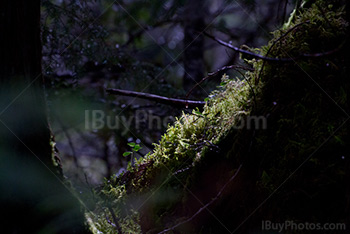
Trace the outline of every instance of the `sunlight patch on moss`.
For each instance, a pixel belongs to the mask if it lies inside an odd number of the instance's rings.
[[[156,176],[153,172],[160,168],[165,166],[171,171],[175,172],[179,165],[182,167],[192,166],[200,160],[206,148],[216,144],[233,128],[237,127],[241,119],[250,114],[252,99],[251,87],[245,79],[231,79],[225,74],[222,79],[222,84],[219,90],[212,92],[207,103],[202,111],[194,110],[190,113],[183,113],[181,117],[177,118],[173,125],[169,126],[166,133],[162,137],[158,144],[155,144],[155,148],[153,153],[137,161],[134,168],[130,168],[129,173],[137,173],[142,165],[152,162],[149,167],[142,172],[141,176],[134,175],[129,182],[132,192],[142,192],[151,179]],[[116,178],[110,183],[106,183],[104,189],[100,190],[102,195],[112,198],[114,207],[119,207],[124,206],[127,195],[127,190],[125,185]],[[100,216],[95,217],[86,213],[90,228],[93,233],[115,233],[111,219],[108,209],[104,208],[98,212]],[[124,233],[141,233],[140,228],[136,221],[137,219],[137,211],[124,216],[120,210],[115,210],[116,216],[123,217],[119,221]],[[251,74],[247,72],[248,76],[244,78],[248,79]],[[99,206],[103,207],[102,202]],[[102,215],[104,213],[108,215]]]
[[[255,150],[271,155],[274,166],[265,168],[257,185],[269,191],[273,191],[285,174],[289,173],[287,165],[297,162],[315,150],[315,145],[322,143],[324,136],[333,131],[334,126],[317,115],[321,112],[323,102],[322,95],[303,89],[305,72],[319,70],[318,68],[324,66],[326,58],[318,59],[307,59],[299,60],[297,64],[274,63],[252,60],[248,61],[256,71],[244,73],[244,77],[231,79],[224,74],[221,85],[218,90],[212,92],[207,103],[202,111],[194,110],[190,113],[183,113],[168,129],[154,149],[153,153],[137,161],[134,167],[118,177],[105,184],[100,193],[110,198],[115,212],[119,218],[124,233],[142,233],[138,221],[138,211],[130,209],[131,213],[123,212],[115,207],[125,207],[130,194],[139,195],[146,191],[154,192],[156,189],[152,187],[155,179],[163,181],[168,186],[168,180],[174,173],[197,165],[209,149],[216,146],[234,129],[241,124],[241,120],[255,113],[272,114],[276,107],[271,103],[276,102],[280,109],[269,136],[265,133],[258,135],[255,140]],[[333,6],[329,5],[326,1],[318,1],[309,9],[301,9],[301,14],[295,14],[293,19],[288,22],[288,26],[273,32],[273,38],[267,45],[253,51],[262,55],[277,58],[285,58],[296,57],[302,54],[326,52],[336,48],[343,41],[337,41],[338,38],[342,39],[348,25],[342,17],[345,13],[341,10],[332,11]],[[87,214],[91,230],[95,233],[115,233],[113,226],[107,221],[111,219],[108,209],[100,208],[94,212],[100,214],[97,219]],[[348,95],[341,86],[335,93],[335,98],[340,104],[347,103]],[[330,73],[341,71],[334,62],[329,61]],[[335,136],[334,141],[344,144],[341,136]],[[286,137],[286,132],[295,131],[291,136]],[[276,150],[271,144],[278,144]],[[331,78],[327,76],[328,80],[333,82]],[[102,202],[99,207],[104,207]]]

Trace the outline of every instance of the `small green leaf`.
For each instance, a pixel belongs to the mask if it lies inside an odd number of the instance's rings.
[[[142,147],[139,145],[137,143],[133,149],[135,152],[139,151]]]
[[[133,143],[128,143],[128,146],[133,147],[135,147],[136,144],[132,142]]]
[[[204,99],[205,102],[209,101],[209,98],[208,97]]]
[[[195,111],[195,114],[200,115],[201,115],[203,114],[199,111]]]
[[[124,152],[123,155],[125,157],[130,155],[131,154],[133,153],[131,152]]]

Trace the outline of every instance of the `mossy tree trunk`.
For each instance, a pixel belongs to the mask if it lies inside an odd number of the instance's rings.
[[[50,131],[47,119],[41,65],[40,0],[2,0],[0,4],[0,132],[0,205],[5,219],[1,219],[1,233],[66,233],[81,232],[83,219],[80,213],[80,207],[76,199],[65,184],[59,165],[52,159],[52,148],[50,144]]]
[[[348,12],[344,12],[346,1],[338,0],[329,1],[319,0],[310,5],[301,7],[286,25],[274,33],[274,38],[259,51],[261,55],[272,58],[301,58],[288,62],[274,62],[250,61],[256,71],[245,73],[245,81],[251,81],[252,86],[245,82],[224,78],[225,89],[216,93],[202,112],[203,116],[184,114],[164,135],[152,154],[136,167],[117,178],[109,179],[102,192],[115,202],[123,230],[131,229],[129,223],[133,223],[133,233],[268,233],[276,231],[261,225],[267,221],[280,224],[291,222],[298,224],[336,224],[338,229],[324,229],[322,233],[346,233],[349,227],[350,197],[349,177],[350,165],[350,118],[348,59],[347,53],[349,28]],[[105,232],[111,228],[104,218],[92,218],[91,227]],[[282,232],[289,233],[309,233],[312,228],[289,229],[285,227]],[[248,123],[257,117],[265,117],[267,125],[255,123],[251,128]],[[199,153],[197,145],[208,142],[214,144]],[[135,212],[134,207],[138,207],[137,214],[118,211],[122,205]],[[246,125],[242,127],[240,117],[245,121]],[[141,202],[135,200],[139,195]],[[243,111],[248,114],[239,116]]]

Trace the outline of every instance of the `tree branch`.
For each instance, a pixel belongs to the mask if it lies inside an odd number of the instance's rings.
[[[336,48],[332,50],[324,52],[316,53],[309,54],[309,53],[304,54],[300,54],[300,55],[296,57],[284,58],[278,58],[268,57],[258,54],[245,50],[242,49],[234,46],[217,38],[216,37],[205,32],[203,32],[203,34],[212,39],[216,41],[220,44],[233,50],[257,59],[260,59],[265,61],[276,62],[294,62],[299,59],[304,58],[314,58],[326,56],[333,54],[341,49],[345,43],[343,43]]]
[[[123,234],[122,230],[119,224],[119,220],[115,214],[112,208],[108,203],[107,206],[107,207],[111,214],[114,224],[114,226],[112,222],[111,225],[115,227],[118,234]]]
[[[201,85],[204,81],[219,74],[220,72],[231,69],[239,69],[251,71],[254,71],[254,69],[238,65],[228,65],[230,66],[225,66],[219,69],[215,72],[210,73],[200,81],[193,87],[191,89],[187,94],[186,97],[187,98],[190,96],[194,89]]]
[[[205,105],[205,101],[197,101],[181,99],[171,98],[166,97],[147,93],[138,92],[125,90],[117,89],[106,89],[106,92],[110,94],[117,95],[121,95],[134,97],[146,99],[160,103],[173,106],[182,108],[184,107],[188,108],[201,107]]]
[[[270,53],[272,49],[277,43],[279,41],[285,37],[295,29],[300,26],[306,23],[309,23],[309,20],[308,20],[304,22],[302,22],[300,23],[291,28],[286,32],[278,38],[277,39],[273,41],[272,45],[271,45],[266,53],[266,55],[267,57]],[[262,74],[263,69],[265,65],[265,63],[266,61],[264,60],[258,75],[258,77],[256,81],[256,85],[258,83]]]
[[[290,58],[278,58],[266,57],[249,51],[241,49],[230,44],[220,39],[216,38],[216,37],[205,32],[203,32],[203,34],[219,43],[220,44],[233,50],[240,53],[248,55],[254,58],[268,61],[289,62],[294,61]]]

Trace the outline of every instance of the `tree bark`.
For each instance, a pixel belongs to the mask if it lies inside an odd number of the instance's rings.
[[[50,143],[50,132],[46,112],[46,107],[41,68],[40,0],[1,0],[0,5],[0,147],[0,205],[5,219],[0,219],[2,233],[74,233],[83,232],[83,217],[80,212],[80,206],[63,179],[60,167],[54,160]]]
[[[32,1],[18,0],[13,1],[7,0],[1,2],[0,13],[1,18],[0,23],[0,43],[1,47],[0,52],[0,83],[2,97],[0,117],[2,124],[7,130],[7,145],[11,151],[15,151],[20,154],[24,152],[28,152],[28,148],[51,170],[57,172],[57,167],[55,168],[50,157],[52,150],[50,144],[50,131],[48,125],[46,114],[45,99],[43,87],[43,81],[41,73],[41,61],[40,8],[40,0],[30,0]]]

